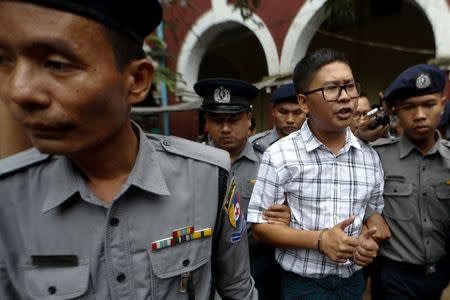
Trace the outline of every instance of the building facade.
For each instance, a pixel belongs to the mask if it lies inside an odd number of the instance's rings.
[[[450,27],[450,0],[366,0],[356,1],[353,8],[354,20],[334,20],[326,0],[282,0],[261,0],[261,4],[251,18],[244,20],[239,9],[235,8],[232,1],[220,0],[189,0],[184,4],[166,6],[164,19],[166,24],[164,35],[169,53],[175,55],[166,62],[171,69],[181,74],[184,82],[180,82],[175,93],[170,96],[169,105],[175,105],[181,102],[199,103],[193,91],[193,85],[197,80],[209,77],[232,77],[255,83],[262,91],[253,104],[258,132],[270,128],[272,124],[268,99],[273,88],[282,83],[288,82],[295,65],[307,52],[323,47],[331,47],[345,52],[349,58],[356,77],[374,105],[379,102],[378,93],[385,90],[390,81],[401,71],[412,64],[435,62],[448,69],[450,54],[450,40],[448,34]],[[195,140],[203,129],[202,114],[192,105],[188,111],[169,113],[169,133]],[[345,11],[347,7],[338,8]]]

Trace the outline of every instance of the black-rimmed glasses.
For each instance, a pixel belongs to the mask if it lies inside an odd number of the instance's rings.
[[[338,100],[341,95],[343,89],[351,99],[359,97],[360,93],[360,88],[359,84],[353,83],[347,83],[349,84],[340,85],[336,85],[323,87],[313,90],[302,93],[300,94],[306,95],[321,91],[323,96],[324,100],[329,101],[334,101]]]

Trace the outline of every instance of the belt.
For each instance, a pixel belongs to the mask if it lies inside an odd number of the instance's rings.
[[[401,269],[408,272],[423,275],[429,275],[433,274],[444,266],[445,260],[445,258],[442,258],[435,262],[420,265],[402,262],[397,261],[390,259],[386,257],[379,257],[379,260],[382,264],[394,266],[397,268]]]

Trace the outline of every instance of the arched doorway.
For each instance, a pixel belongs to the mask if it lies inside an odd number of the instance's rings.
[[[378,0],[356,1],[356,20],[346,26],[328,23],[324,8],[325,0],[305,2],[292,23],[284,42],[280,65],[281,72],[287,73],[292,71],[296,63],[309,51],[322,47],[329,47],[336,48],[346,53],[350,60],[357,79],[362,83],[373,103],[378,103],[378,92],[384,90],[392,79],[401,71],[412,64],[425,63],[431,58],[449,56],[450,50],[447,34],[444,28],[450,28],[450,18],[448,4],[445,0],[428,1],[418,0],[396,0],[382,1]]]
[[[251,20],[243,21],[239,12],[226,2],[215,0],[212,9],[201,16],[195,23],[183,42],[177,62],[177,72],[183,74],[184,82],[177,85],[177,89],[183,92],[183,101],[196,101],[193,91],[193,84],[199,79],[210,77],[232,77],[248,81],[252,83],[259,82],[263,77],[279,73],[279,55],[273,37],[264,22],[255,14]],[[262,96],[254,101],[254,111],[259,128],[264,128],[268,125],[261,122],[267,122],[267,100]],[[172,118],[170,122],[178,129],[184,126],[179,126],[182,121],[186,129],[187,118],[191,123],[194,119],[198,124],[197,128],[198,134],[203,130],[203,117],[190,113],[182,118]],[[172,132],[176,135],[187,136],[182,133]]]
[[[252,83],[259,81],[268,74],[267,65],[264,54],[264,50],[253,32],[244,26],[238,26],[238,27],[222,32],[211,42],[206,50],[199,67],[198,79],[212,78],[217,77],[234,78],[246,81]],[[257,128],[265,128],[268,126],[267,121],[267,103],[265,95],[263,94],[252,102],[254,116],[257,121]],[[204,119],[202,115],[199,119],[199,127],[201,130],[204,126]]]
[[[379,104],[378,93],[384,91],[397,74],[409,66],[419,63],[424,63],[435,57],[435,44],[433,32],[431,25],[420,7],[412,1],[393,0],[387,1],[375,1],[356,1],[356,20],[350,24],[341,26],[328,20],[324,21],[309,44],[308,51],[324,47],[332,47],[344,52],[349,59],[355,76],[371,100],[372,104]]]

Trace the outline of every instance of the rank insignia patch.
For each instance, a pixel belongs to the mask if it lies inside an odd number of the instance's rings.
[[[232,243],[236,243],[240,241],[242,237],[242,233],[243,234],[246,227],[246,223],[245,219],[242,218],[242,222],[240,222],[239,226],[236,230],[231,233],[231,241]]]

